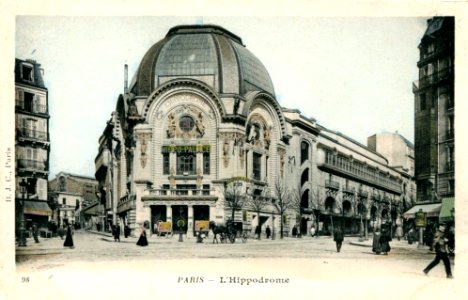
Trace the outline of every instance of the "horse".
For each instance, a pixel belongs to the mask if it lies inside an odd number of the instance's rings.
[[[221,225],[217,225],[214,221],[210,221],[209,225],[209,229],[212,230],[213,234],[213,245],[216,241],[217,245],[219,243],[217,237],[218,233],[220,235],[220,239],[221,243],[225,243],[227,240],[227,238],[230,238],[232,243],[232,230],[227,226]]]

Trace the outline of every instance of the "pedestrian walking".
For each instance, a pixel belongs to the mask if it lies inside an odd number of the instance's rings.
[[[38,234],[38,228],[36,224],[34,223],[32,227],[32,233],[35,243],[39,243]]]
[[[340,226],[336,226],[336,227],[333,233],[334,240],[336,244],[336,249],[338,253],[339,253],[341,249],[342,243],[344,239],[343,231],[341,230]]]
[[[141,229],[141,233],[139,238],[137,242],[137,245],[140,246],[147,246],[148,244],[148,242],[145,229],[143,226]]]
[[[445,224],[440,224],[438,229],[433,240],[433,247],[436,251],[436,255],[434,259],[423,271],[425,275],[428,275],[429,271],[434,267],[442,260],[444,264],[445,268],[446,276],[447,278],[452,279],[453,278],[451,270],[450,261],[448,257],[448,253],[447,244],[448,240],[446,236],[446,228]]]
[[[296,225],[295,225],[292,230],[292,233],[293,237],[297,237],[298,232],[297,227]]]
[[[115,224],[117,225],[113,225],[113,230],[112,228],[113,234],[115,243],[116,242],[120,242],[120,228],[119,224]]]
[[[257,239],[261,239],[261,226],[259,225],[257,225],[255,229],[255,234],[257,235]]]
[[[130,234],[130,229],[128,225],[126,225],[128,224],[124,225],[124,234],[125,238],[129,238],[128,237]]]
[[[266,229],[265,232],[266,230],[266,235],[267,239],[269,239],[271,235],[271,230],[269,226],[270,225],[267,225]]]
[[[372,251],[376,254],[378,255],[379,254],[383,251],[382,250],[380,242],[380,236],[381,238],[380,230],[377,228],[374,233],[373,238]]]
[[[391,241],[391,238],[389,230],[385,227],[386,228],[382,228],[382,231],[379,239],[381,250],[385,255],[388,255],[388,251],[389,253],[391,249],[389,242]]]
[[[72,249],[74,248],[74,244],[71,230],[70,225],[67,225],[67,232],[66,237],[64,243],[64,247],[70,247],[68,248]]]

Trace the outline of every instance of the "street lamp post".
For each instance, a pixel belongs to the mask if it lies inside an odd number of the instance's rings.
[[[184,207],[180,206],[179,210],[180,216],[179,214],[179,219],[177,223],[179,230],[179,242],[183,242],[182,228],[184,225],[184,221],[182,215],[183,217],[183,208]]]
[[[28,185],[24,178],[23,178],[20,183],[21,191],[22,195],[22,199],[20,202],[21,206],[20,217],[20,235],[18,243],[19,248],[20,247],[26,247],[27,245],[25,234],[25,224],[24,213],[25,195],[26,192],[26,199],[29,197],[27,189],[27,185]]]
[[[274,213],[273,209],[272,211],[272,240],[275,240],[275,224],[274,219],[275,221]]]
[[[275,220],[274,214],[275,206],[275,200],[272,196],[271,198],[270,190],[267,190],[267,197],[271,199],[272,209],[271,218],[272,216],[272,240],[275,240],[275,224],[274,220]]]

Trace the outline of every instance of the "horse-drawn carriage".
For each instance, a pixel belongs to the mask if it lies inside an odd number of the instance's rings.
[[[234,244],[237,238],[241,238],[242,242],[245,243],[247,242],[248,234],[248,230],[244,230],[243,223],[241,222],[237,222],[228,220],[225,225],[217,225],[214,221],[210,221],[210,228],[213,233],[213,243],[218,243],[218,235],[220,238],[220,242],[225,243],[229,242]]]

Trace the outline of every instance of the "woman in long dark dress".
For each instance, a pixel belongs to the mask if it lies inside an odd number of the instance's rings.
[[[389,242],[391,241],[391,238],[390,233],[388,229],[382,229],[382,231],[379,242],[380,242],[381,248],[381,250],[386,256],[391,249]]]
[[[148,245],[148,241],[146,236],[146,232],[144,228],[143,229],[142,227],[140,236],[137,242],[137,245],[140,246],[146,246]]]
[[[64,243],[64,247],[70,247],[72,250],[74,247],[73,239],[70,226],[69,224],[67,227],[67,234]]]
[[[373,237],[372,251],[376,254],[380,254],[382,251],[381,247],[380,240],[381,235],[378,228],[376,228]]]

